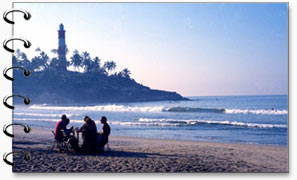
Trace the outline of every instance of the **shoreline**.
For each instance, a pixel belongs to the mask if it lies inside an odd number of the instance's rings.
[[[175,142],[176,141],[180,142],[197,143],[204,143],[209,144],[207,143],[214,144],[218,144],[235,145],[241,145],[256,146],[260,146],[277,147],[288,147],[288,145],[272,144],[265,144],[249,143],[231,142],[218,142],[204,141],[186,140],[172,139],[156,138],[138,137],[129,136],[119,135],[110,135],[110,137],[120,138],[124,138],[139,139],[155,140],[158,141],[171,141]],[[50,131],[54,129],[52,128],[36,126],[29,126],[34,128],[31,129],[34,129],[45,130]]]
[[[269,172],[288,173],[288,147],[258,145],[252,144],[233,144],[206,142],[180,141],[174,140],[165,140],[146,138],[139,138],[120,136],[110,136],[109,143],[110,150],[99,154],[85,155],[50,152],[48,151],[53,141],[53,136],[50,130],[43,128],[32,128],[31,132],[27,134],[23,133],[23,128],[19,127],[14,127],[14,131],[15,137],[13,141],[13,150],[16,152],[22,152],[30,150],[31,158],[30,162],[25,162],[20,154],[14,155],[14,161],[16,165],[12,168],[14,172],[140,172],[144,173],[157,172],[231,172],[235,173],[244,172]]]

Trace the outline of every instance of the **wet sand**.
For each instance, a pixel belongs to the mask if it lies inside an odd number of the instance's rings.
[[[53,140],[53,136],[51,130],[33,127],[31,132],[27,134],[24,133],[22,128],[14,128],[14,132],[15,136],[13,144],[14,152],[30,152],[31,160],[26,162],[20,153],[14,154],[14,163],[13,172],[104,172],[108,173],[113,172],[136,172],[140,173],[163,172],[281,172],[285,173],[288,172],[288,148],[283,146],[274,146],[254,145],[236,144],[214,143],[185,141],[165,140],[110,136],[109,144],[110,150],[105,152],[93,155],[84,155],[61,153],[54,151],[50,151]]]

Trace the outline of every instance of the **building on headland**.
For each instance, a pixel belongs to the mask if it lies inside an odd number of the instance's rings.
[[[59,27],[58,34],[58,59],[59,61],[58,70],[63,71],[67,71],[67,60],[66,58],[67,48],[65,40],[65,34],[64,25],[61,23]]]

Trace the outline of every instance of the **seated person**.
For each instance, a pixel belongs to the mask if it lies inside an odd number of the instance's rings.
[[[97,127],[95,123],[92,119],[87,116],[84,119],[85,124],[81,127],[78,131],[82,132],[83,144],[81,150],[81,152],[86,153],[91,153],[95,151],[96,150],[97,132]]]
[[[107,122],[107,118],[104,116],[102,116],[100,122],[101,120],[101,122],[103,125],[101,132],[99,133],[98,140],[98,146],[103,147],[108,143],[108,137],[110,134],[110,127]]]
[[[55,138],[58,142],[62,142],[64,137],[62,130],[64,130],[66,133],[67,129],[68,128],[66,128],[70,121],[67,117],[66,115],[62,115],[61,120],[57,122],[55,129]]]
[[[65,134],[63,134],[67,136],[65,137],[70,137],[70,136],[73,131],[73,126],[69,129],[66,128],[67,126],[70,122],[71,121],[67,118],[65,121],[65,129],[63,129],[63,130]]]
[[[65,140],[65,138],[69,138],[70,136],[71,131],[72,133],[73,127],[70,129],[68,129],[66,128],[70,121],[67,117],[66,115],[62,115],[61,120],[58,122],[57,123],[55,129],[55,139],[58,141],[57,146],[57,151],[60,151],[60,146],[59,144]],[[64,132],[66,136],[66,137],[64,136],[63,132],[64,130]]]

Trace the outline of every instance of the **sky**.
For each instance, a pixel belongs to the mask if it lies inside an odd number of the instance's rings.
[[[70,51],[69,57],[75,49],[89,52],[92,57],[98,56],[102,61],[112,60],[116,62],[119,70],[127,68],[131,71],[132,77],[138,82],[151,88],[178,92],[184,96],[246,95],[259,95],[288,94],[288,5],[284,3],[14,3],[14,8],[21,8],[30,12],[32,17],[29,21],[25,21],[20,13],[15,15],[14,35],[24,37],[32,42],[31,49],[25,49],[20,42],[15,42],[15,46],[31,57],[38,54],[34,51],[38,46],[52,57],[54,57],[50,50],[58,47],[58,36],[57,31],[60,23],[63,23],[66,31],[66,45]]]

